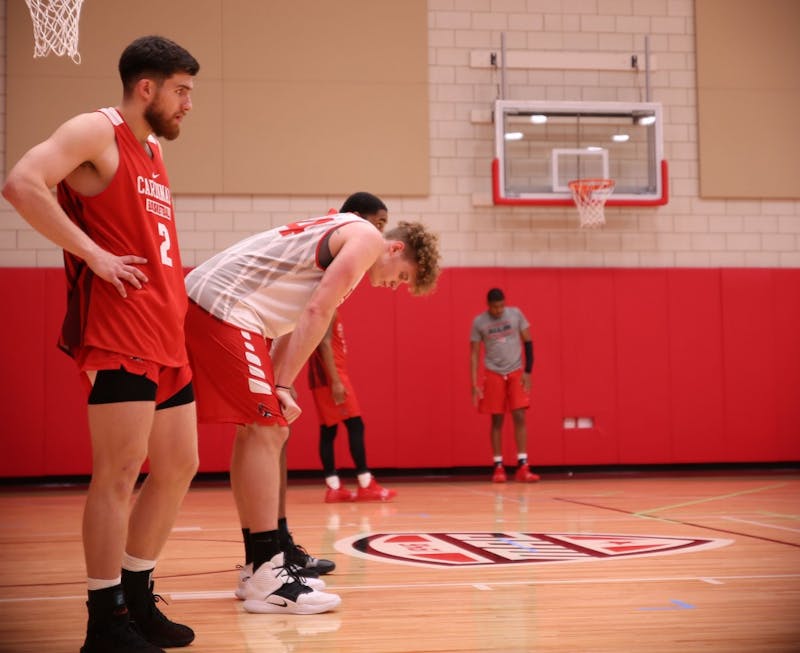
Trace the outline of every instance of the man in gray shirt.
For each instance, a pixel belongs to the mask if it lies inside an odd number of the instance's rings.
[[[503,482],[507,480],[502,454],[502,430],[505,412],[510,411],[513,417],[518,463],[515,480],[525,482],[539,481],[539,476],[530,471],[527,459],[527,432],[525,420],[525,410],[529,407],[530,379],[533,363],[533,347],[527,319],[517,307],[505,307],[505,296],[501,289],[493,288],[487,294],[488,309],[474,318],[471,331],[471,373],[473,402],[481,414],[491,414],[491,440],[494,458],[493,482]],[[479,384],[478,368],[481,342],[484,347],[484,377]],[[524,368],[522,358],[523,347],[525,355]]]

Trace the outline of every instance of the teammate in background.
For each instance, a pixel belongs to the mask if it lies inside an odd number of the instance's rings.
[[[29,150],[9,173],[2,194],[35,229],[64,250],[69,303],[58,345],[74,358],[86,383],[93,466],[83,517],[83,541],[88,580],[88,626],[82,653],[157,653],[164,647],[186,646],[195,638],[191,628],[169,621],[154,603],[152,572],[198,464],[196,414],[183,328],[187,302],[169,184],[157,136],[175,140],[192,105],[191,94],[199,64],[187,51],[170,40],[154,35],[135,40],[123,51],[118,65],[124,92],[119,106],[77,116],[63,123],[48,139]],[[131,500],[142,463],[149,456],[150,471],[131,509]],[[49,189],[57,185],[57,201]]]
[[[372,285],[394,289],[407,282],[416,295],[432,291],[439,273],[438,239],[418,223],[403,222],[383,237],[373,225],[351,214],[337,214],[300,221],[254,235],[218,254],[187,274],[186,283],[191,301],[186,322],[187,338],[197,388],[199,421],[237,424],[231,467],[231,483],[244,538],[246,567],[252,563],[252,576],[243,569],[236,595],[244,598],[244,608],[247,612],[313,614],[338,607],[341,597],[324,591],[324,581],[302,577],[287,555],[294,546],[281,515],[286,443],[290,425],[301,413],[291,390],[292,383],[326,331],[337,306],[347,297],[366,273]]]
[[[487,294],[488,309],[474,318],[471,331],[471,373],[473,402],[481,413],[491,415],[491,442],[494,459],[493,482],[505,482],[507,478],[502,455],[502,430],[505,412],[510,411],[513,417],[518,463],[514,478],[518,481],[529,482],[538,481],[540,477],[530,471],[527,458],[527,432],[525,420],[525,412],[529,406],[530,378],[534,360],[528,321],[517,307],[505,307],[505,296],[501,289],[493,288]],[[483,383],[479,385],[478,368],[481,342],[484,347],[484,365],[485,371]],[[523,347],[525,356],[524,369],[522,362]]]
[[[347,348],[344,336],[344,328],[337,311],[322,340],[309,360],[308,369],[309,385],[311,389],[320,424],[319,452],[327,488],[325,496],[325,502],[359,501],[390,501],[397,492],[380,486],[367,467],[364,433],[365,429],[357,397],[349,378],[346,363]],[[382,232],[388,219],[388,211],[382,200],[370,193],[360,192],[349,196],[341,208],[339,213],[352,213],[368,221]],[[347,430],[349,448],[356,470],[358,486],[357,493],[344,488],[336,471],[334,445],[339,422],[343,422]]]

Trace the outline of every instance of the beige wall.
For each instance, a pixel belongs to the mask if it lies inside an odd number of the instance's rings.
[[[694,17],[691,0],[429,0],[429,76],[430,196],[414,199],[386,196],[392,219],[421,218],[441,232],[447,266],[657,266],[700,267],[733,266],[800,267],[800,202],[789,200],[706,200],[699,198]],[[581,232],[573,209],[487,206],[491,187],[492,125],[471,120],[474,110],[487,111],[496,97],[498,78],[491,70],[470,68],[470,53],[475,50],[499,49],[500,33],[505,32],[508,49],[582,52],[642,52],[645,33],[650,35],[651,49],[658,67],[652,76],[651,100],[663,103],[665,122],[665,155],[670,164],[671,199],[667,206],[652,208],[607,208],[607,225],[602,231]],[[315,215],[341,203],[343,196],[241,195],[178,195],[176,200],[185,262],[192,265],[253,232],[301,216]],[[524,99],[637,101],[644,99],[644,78],[641,73],[543,70],[513,70],[508,73],[509,98]],[[0,266],[60,266],[60,253],[30,229],[6,204],[0,204]],[[201,138],[188,119],[181,139]]]
[[[700,180],[700,196],[708,198],[769,198],[800,199],[800,35],[800,2],[793,0],[696,0],[697,59]]]
[[[195,83],[191,121],[195,136],[165,143],[173,193],[312,194],[345,193],[356,183],[401,196],[425,196],[429,193],[427,65],[427,17],[425,0],[339,0],[335,2],[238,0],[107,0],[84,3],[80,21],[80,66],[65,57],[31,58],[31,17],[23,1],[8,4],[6,88],[7,166],[18,159],[31,145],[45,139],[66,117],[118,102],[120,84],[116,66],[121,48],[142,34],[163,33],[185,46],[201,63],[201,73]],[[374,155],[386,151],[393,152],[391,157]]]

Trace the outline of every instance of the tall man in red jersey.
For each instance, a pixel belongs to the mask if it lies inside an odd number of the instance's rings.
[[[2,193],[27,222],[64,250],[68,287],[68,307],[59,344],[75,360],[87,385],[93,470],[83,515],[83,540],[88,579],[88,626],[82,653],[159,653],[163,647],[186,646],[195,638],[191,628],[170,621],[156,608],[151,574],[198,464],[195,402],[183,331],[187,302],[170,189],[157,136],[172,140],[179,135],[182,121],[192,107],[191,94],[199,63],[183,48],[164,37],[150,36],[135,40],[123,51],[118,65],[124,93],[119,106],[77,116],[63,123],[48,139],[29,150],[9,173]],[[149,456],[150,472],[131,510],[130,503],[142,463]],[[58,185],[57,202],[49,189]]]

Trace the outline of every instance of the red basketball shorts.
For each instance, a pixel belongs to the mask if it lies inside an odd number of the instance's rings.
[[[522,384],[522,368],[504,376],[486,369],[483,385],[483,396],[478,405],[479,412],[485,414],[500,414],[510,411],[529,407],[530,399]]]
[[[190,301],[186,321],[187,346],[194,377],[194,387],[199,421],[205,423],[217,423],[287,425],[274,391],[274,375],[269,349],[271,343],[260,334],[243,330],[218,319]]]
[[[92,347],[84,347],[76,352],[75,359],[82,374],[83,384],[87,391],[87,396],[92,390],[92,384],[87,373],[93,371],[125,369],[129,374],[143,375],[157,385],[155,403],[158,404],[171,398],[192,381],[192,372],[189,365],[178,367],[165,367],[155,362],[128,355]]]
[[[334,403],[332,391],[330,386],[321,386],[316,388],[312,388],[313,397],[320,423],[328,426],[332,426],[346,419],[360,415],[360,408],[358,400],[349,378],[339,375],[346,390],[345,402],[338,404]]]

